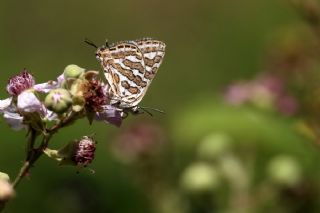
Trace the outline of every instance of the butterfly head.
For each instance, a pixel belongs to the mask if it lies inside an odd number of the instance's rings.
[[[104,46],[103,46],[99,48],[98,48],[95,55],[96,55],[96,59],[101,62],[105,59],[107,58],[111,58],[111,54],[109,50],[110,49]]]
[[[90,40],[86,38],[84,42],[93,47],[97,49],[96,52],[96,58],[101,62],[104,58],[109,56],[110,55],[109,50],[109,45],[107,40],[104,46],[98,47],[95,43]]]

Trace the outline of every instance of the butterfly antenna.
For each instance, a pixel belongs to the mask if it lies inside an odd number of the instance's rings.
[[[144,111],[148,113],[148,114],[152,116],[152,114],[147,110],[152,110],[157,112],[160,113],[164,114],[166,113],[162,110],[150,107],[139,107]]]
[[[142,111],[147,113],[148,115],[153,116],[153,114],[149,111],[143,107],[139,107]]]
[[[110,48],[109,43],[107,38],[105,44],[107,48]]]
[[[91,46],[95,47],[97,50],[98,47],[95,43],[90,40],[86,38],[85,38],[84,42]]]

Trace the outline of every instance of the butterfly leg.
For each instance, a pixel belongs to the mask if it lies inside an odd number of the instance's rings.
[[[152,116],[154,115],[147,110],[141,107],[137,106],[133,107],[131,110],[132,114],[136,114],[134,115],[146,113],[151,116]]]
[[[120,114],[123,119],[127,118],[128,116],[128,112],[122,111],[121,110]]]

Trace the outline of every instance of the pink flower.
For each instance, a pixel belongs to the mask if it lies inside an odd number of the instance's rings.
[[[104,121],[108,123],[112,124],[118,127],[120,127],[121,123],[122,123],[122,119],[121,112],[115,107],[111,105],[105,105],[103,108],[103,110],[99,112],[96,112],[96,116],[95,119],[99,121]]]
[[[235,105],[239,105],[244,103],[245,102],[250,98],[251,92],[250,85],[245,83],[237,83],[228,87],[225,93],[225,98],[227,102]]]
[[[268,74],[266,75],[258,76],[257,78],[250,81],[238,83],[229,86],[225,94],[225,100],[230,103],[236,105],[240,105],[246,103],[250,103],[256,106],[269,109],[271,108],[276,109],[281,113],[285,115],[291,115],[297,112],[298,108],[298,102],[294,97],[290,95],[288,89],[284,86],[286,86],[282,79],[278,76],[273,74]]]
[[[32,75],[25,70],[24,69],[21,73],[11,78],[8,83],[7,88],[8,93],[16,98],[10,97],[0,101],[0,114],[3,114],[4,119],[9,125],[9,126],[15,130],[20,130],[25,128],[26,126],[24,123],[25,119],[25,115],[29,113],[38,113],[42,119],[51,120],[58,118],[51,111],[46,109],[44,105],[38,98],[34,92],[33,87],[37,86],[40,88],[38,85],[35,85],[35,81]],[[52,84],[46,83],[46,85],[42,84],[43,86],[41,87],[43,91]],[[32,122],[31,120],[26,122]]]
[[[296,99],[294,97],[290,96],[283,96],[278,98],[276,104],[278,109],[282,114],[287,115],[291,115],[295,114],[298,110],[298,103]]]

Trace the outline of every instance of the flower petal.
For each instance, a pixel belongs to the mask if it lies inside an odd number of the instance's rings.
[[[23,123],[23,118],[20,114],[16,113],[8,112],[4,112],[4,118],[5,120],[9,125],[12,129],[17,130],[17,131],[25,128],[25,125]]]
[[[4,111],[11,105],[12,101],[12,97],[2,100],[0,100],[0,113],[4,113],[2,112]]]
[[[34,85],[34,87],[33,87],[36,91],[40,92],[47,93],[53,89],[55,89],[59,87],[59,84],[55,81],[47,81],[49,82]]]
[[[18,97],[17,101],[17,105],[18,109],[23,111],[24,112],[37,112],[42,113],[43,111],[43,106],[42,104],[35,95],[35,94],[29,91],[23,91]]]
[[[60,88],[65,79],[63,74],[62,73],[59,77],[58,75],[57,81],[47,81],[49,82],[34,85],[33,88],[38,92],[47,93],[54,89]]]
[[[104,105],[104,111],[96,113],[96,120],[103,121],[107,122],[114,125],[118,127],[120,127],[121,123],[122,123],[122,119],[120,111],[117,108],[110,105],[106,105],[105,107]]]
[[[54,112],[47,109],[45,109],[45,114],[44,119],[48,120],[49,121],[58,120],[58,115]]]

